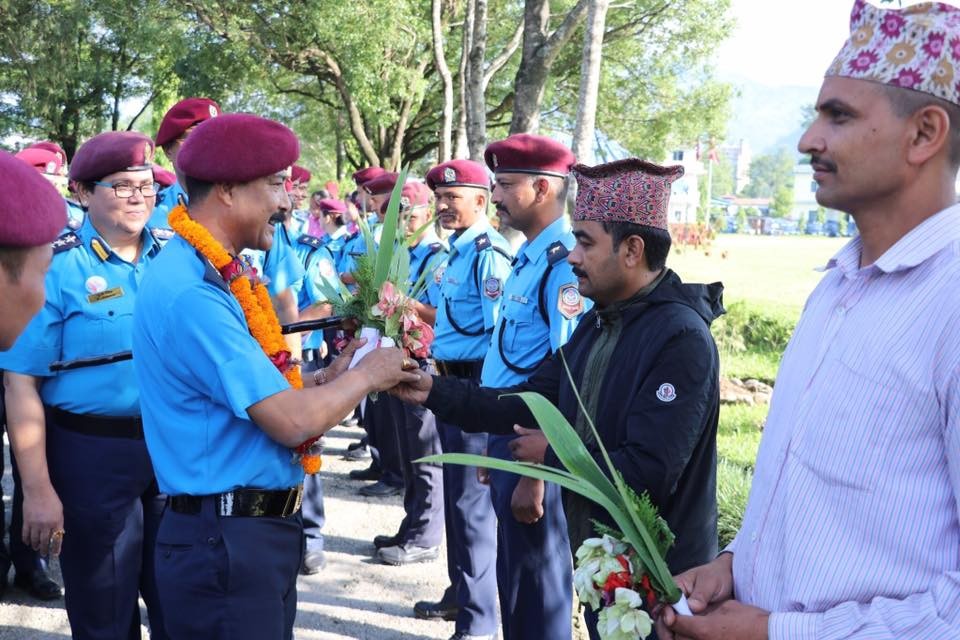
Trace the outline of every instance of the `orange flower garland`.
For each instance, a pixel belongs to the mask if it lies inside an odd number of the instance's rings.
[[[299,367],[295,366],[286,347],[286,343],[267,288],[259,281],[254,282],[246,273],[238,270],[228,281],[229,288],[241,306],[251,334],[293,388],[302,389],[303,385]],[[211,234],[207,229],[190,218],[185,207],[181,203],[168,214],[169,224],[184,240],[208,259],[221,274],[235,260]],[[313,438],[295,448],[296,457],[306,473],[313,474],[320,470],[321,457],[310,449],[320,438]]]

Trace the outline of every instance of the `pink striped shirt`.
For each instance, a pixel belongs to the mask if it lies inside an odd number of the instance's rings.
[[[742,528],[731,546],[736,599],[772,611],[768,629],[771,640],[874,640],[889,639],[943,640],[960,638],[960,272],[960,205],[939,212],[906,235],[872,265],[860,269],[861,240],[853,239],[826,265],[826,275],[810,297],[783,358],[759,454],[752,489]]]

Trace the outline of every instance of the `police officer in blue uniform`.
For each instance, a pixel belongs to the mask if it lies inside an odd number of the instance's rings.
[[[336,259],[333,253],[336,248],[336,240],[327,242],[305,233],[298,237],[296,251],[306,273],[299,293],[298,304],[301,320],[319,319],[330,315],[331,308],[321,286],[321,282],[333,288],[337,285]],[[302,511],[305,539],[305,552],[300,571],[303,575],[311,575],[320,572],[326,565],[322,528],[325,523],[323,485],[320,473],[305,476],[302,504]],[[313,331],[302,339],[303,373],[311,373],[323,367],[324,332]],[[342,202],[326,202],[327,209],[346,210]]]
[[[441,281],[441,298],[438,306],[433,351],[439,374],[479,380],[483,358],[487,351],[499,313],[505,279],[509,275],[511,258],[506,240],[494,230],[486,216],[490,183],[486,168],[469,160],[455,160],[435,166],[426,176],[427,185],[434,191],[438,216],[443,227],[452,230],[450,253]],[[489,487],[481,483],[474,468],[445,465],[443,470],[448,572],[451,583],[439,602],[419,602],[414,607],[418,617],[456,619],[454,638],[492,638],[496,630],[496,520],[490,500]],[[486,435],[464,433],[458,426],[440,422],[438,426],[444,452],[483,454],[486,448]]]
[[[577,280],[566,258],[576,243],[571,226],[564,214],[568,174],[576,159],[566,147],[546,137],[518,134],[488,146],[484,154],[488,167],[496,173],[492,199],[501,220],[524,234],[526,241],[519,249],[510,276],[505,283],[500,313],[493,335],[493,343],[484,361],[480,385],[496,388],[511,387],[529,378],[541,362],[568,340],[588,306],[579,293]],[[498,520],[497,571],[503,640],[520,640],[533,637],[571,638],[572,567],[560,486],[491,469],[490,474],[491,495]],[[513,460],[509,445],[515,436],[489,435],[487,455],[505,460]]]
[[[24,534],[35,549],[56,554],[62,541],[61,567],[66,589],[66,608],[74,638],[140,639],[139,594],[147,603],[152,637],[166,638],[153,575],[153,543],[161,502],[141,428],[139,391],[130,361],[50,374],[51,362],[98,356],[132,348],[132,310],[143,278],[160,252],[161,241],[145,228],[153,206],[155,190],[151,169],[154,143],[140,133],[111,131],[88,140],[75,155],[70,174],[88,214],[79,231],[63,235],[54,242],[54,259],[47,277],[47,303],[11,351],[0,357],[0,365],[6,372],[8,428],[24,482]]]
[[[155,145],[162,149],[176,172],[177,181],[160,192],[148,226],[158,228],[169,228],[167,217],[170,211],[186,198],[187,194],[183,186],[183,177],[177,166],[177,155],[182,145],[194,128],[203,121],[218,116],[221,112],[219,105],[209,98],[186,98],[173,105],[164,115],[155,137]]]
[[[181,149],[178,161],[190,195],[189,218],[209,234],[209,240],[189,240],[179,233],[164,250],[145,282],[134,313],[134,368],[142,386],[152,391],[141,398],[145,433],[161,490],[170,495],[157,536],[157,582],[162,604],[176,614],[167,621],[170,637],[186,640],[292,639],[303,534],[299,505],[304,470],[291,457],[291,449],[331,428],[367,394],[418,378],[402,369],[413,364],[397,349],[375,349],[348,371],[349,355],[304,380],[305,389],[293,389],[280,369],[250,332],[252,321],[263,322],[263,314],[244,310],[223,278],[247,277],[234,271],[219,272],[205,256],[213,241],[234,258],[244,248],[268,250],[274,238],[269,219],[291,205],[283,188],[284,172],[297,158],[300,148],[294,133],[279,123],[247,114],[231,114],[208,120],[197,127]],[[251,146],[260,152],[253,155],[238,152]]]
[[[5,152],[0,152],[0,299],[2,306],[0,317],[0,351],[7,351],[43,306],[45,298],[44,280],[51,261],[51,243],[61,231],[67,220],[60,195],[55,188],[31,166]],[[11,563],[17,568],[15,581],[24,585],[32,595],[45,600],[62,596],[61,587],[48,576],[45,559],[22,541],[22,507],[23,497],[19,475],[15,467],[9,554],[2,541],[5,527],[4,508],[0,500],[0,598],[8,587],[7,576]],[[4,414],[0,395],[0,417]]]
[[[394,535],[382,535],[374,538],[378,560],[396,566],[437,559],[443,534],[443,488],[441,467],[434,464],[414,463],[420,458],[442,452],[434,414],[421,406],[406,404],[391,396],[377,400],[387,411],[386,421],[393,434],[401,465],[404,489],[404,517]],[[430,217],[430,190],[422,181],[407,181],[400,194],[400,212],[410,256],[410,280],[413,285],[423,287],[416,301],[417,312],[423,321],[433,326],[440,297],[440,287],[436,274],[440,273],[449,251],[430,227],[423,229]],[[381,207],[381,213],[386,214],[387,201]]]

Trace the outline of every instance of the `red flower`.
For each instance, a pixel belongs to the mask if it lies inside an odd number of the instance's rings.
[[[922,48],[929,58],[935,59],[941,56],[945,42],[945,33],[932,33],[927,40],[922,46]]]
[[[228,284],[238,277],[242,276],[247,267],[240,258],[234,258],[228,264],[219,270],[220,274]]]
[[[613,594],[616,588],[632,588],[633,586],[629,562],[623,554],[616,557],[624,571],[609,574],[603,586],[603,591]]]
[[[291,352],[284,350],[269,356],[271,361],[281,373],[285,373],[292,364]]]
[[[652,588],[649,577],[650,576],[644,575],[641,580],[640,585],[646,595],[648,605],[650,609],[653,609],[657,603],[657,598],[655,593]]]
[[[899,37],[905,24],[905,19],[896,13],[891,11],[886,13],[880,28],[887,37],[892,38]]]

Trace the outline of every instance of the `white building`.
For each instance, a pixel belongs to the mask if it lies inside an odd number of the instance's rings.
[[[742,193],[749,182],[749,169],[752,162],[752,152],[749,143],[745,140],[741,139],[739,144],[731,145],[724,145],[719,148],[719,153],[729,161],[733,169],[734,189],[735,194]]]
[[[696,149],[692,147],[673,151],[664,162],[665,165],[670,166],[678,164],[684,166],[685,174],[673,183],[669,207],[669,224],[693,224],[697,222],[697,213],[700,206],[700,197],[699,178],[706,173],[703,162],[697,158]]]

